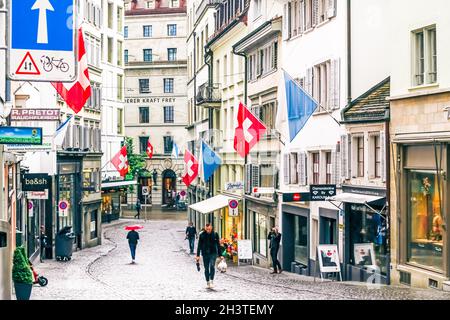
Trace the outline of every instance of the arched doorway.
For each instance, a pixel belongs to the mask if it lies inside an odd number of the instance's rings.
[[[162,204],[173,204],[175,200],[176,190],[176,175],[174,171],[170,169],[166,169],[162,174]]]

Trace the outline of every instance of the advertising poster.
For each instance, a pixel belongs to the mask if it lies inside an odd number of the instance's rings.
[[[320,272],[324,273],[335,272],[340,272],[340,265],[339,258],[338,249],[337,245],[318,245],[318,255],[320,268]]]

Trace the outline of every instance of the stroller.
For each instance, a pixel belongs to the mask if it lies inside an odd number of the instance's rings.
[[[29,265],[31,270],[33,274],[33,284],[38,284],[42,287],[44,287],[48,284],[48,280],[46,277],[42,276],[39,275],[35,270],[33,266],[33,265],[29,259]]]

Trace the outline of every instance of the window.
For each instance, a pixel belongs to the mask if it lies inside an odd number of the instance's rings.
[[[260,181],[259,186],[262,187],[276,187],[275,184],[276,170],[277,170],[275,166],[271,164],[261,164],[260,167],[260,175],[259,179]]]
[[[113,28],[113,3],[108,3],[108,28],[111,29]]]
[[[331,184],[332,182],[332,156],[331,152],[326,152],[325,156],[326,160],[326,184]]]
[[[155,7],[155,5],[154,0],[149,0],[151,1],[146,1],[146,9],[154,9]]]
[[[174,121],[174,107],[172,106],[164,106],[164,123],[173,123]]]
[[[125,26],[124,29],[124,38],[128,38],[128,26]]]
[[[175,24],[168,24],[167,27],[167,35],[170,36],[176,36],[177,34],[177,25]]]
[[[129,55],[128,53],[128,49],[125,49],[124,52],[124,60],[125,64],[128,64]]]
[[[174,79],[172,78],[165,78],[164,81],[164,93],[173,93],[174,89]]]
[[[326,13],[327,8],[327,4],[328,0],[320,0],[318,1],[319,9],[318,7],[319,11],[318,13],[319,15],[318,17],[319,21],[317,22],[321,23],[325,21],[327,17],[327,11]]]
[[[356,149],[357,161],[357,177],[364,177],[364,137],[362,136],[360,136],[355,138],[357,150]]]
[[[139,123],[149,123],[149,107],[139,107]]]
[[[261,15],[262,9],[262,0],[255,0],[254,3],[254,17],[257,18]]]
[[[143,37],[152,37],[152,26],[150,25],[144,25],[143,28]]]
[[[313,184],[319,184],[320,180],[320,166],[319,168],[320,163],[319,158],[320,160],[320,153],[316,152],[318,153],[313,153],[312,156],[313,161],[312,162],[313,168],[312,166],[313,180]]]
[[[314,67],[314,73],[313,78],[314,82],[313,89],[313,94],[314,98],[318,101],[321,106],[327,110],[329,109],[329,103],[328,105],[330,90],[330,76],[331,62],[327,61]],[[321,109],[316,109],[319,110]]]
[[[118,74],[117,77],[117,98],[118,100],[122,100],[123,98],[123,75]]]
[[[272,71],[277,69],[278,61],[278,42],[273,42],[265,46],[250,54],[248,60],[249,80],[255,80],[260,76],[264,76]]]
[[[432,84],[437,82],[437,57],[436,34],[436,30],[435,26],[430,28],[426,28],[413,32],[414,50],[414,66],[413,85],[419,86],[426,84]]]
[[[259,254],[263,256],[267,256],[267,220],[266,216],[263,215],[255,212],[253,212],[254,222],[254,245],[255,251]]]
[[[173,149],[173,137],[171,136],[165,136],[163,137],[164,149],[164,153],[167,154],[171,154],[171,153]]]
[[[171,8],[175,8],[179,7],[179,0],[170,0],[170,6]]]
[[[381,178],[381,160],[382,162],[381,156],[381,152],[380,135],[375,135],[374,137],[373,135],[374,159],[374,174],[375,178]]]
[[[144,93],[150,93],[149,80],[150,79],[139,79],[139,93],[143,94]]]
[[[123,56],[122,51],[123,48],[122,43],[121,41],[117,41],[117,64],[118,66],[122,66],[123,62],[122,60]]]
[[[152,62],[152,49],[143,49],[143,58],[144,62]]]
[[[443,259],[443,255],[444,221],[441,214],[442,206],[441,207],[443,185],[442,178],[438,178],[435,172],[424,170],[411,170],[407,172],[408,185],[407,183],[408,215],[407,219],[408,227],[408,262],[416,263],[422,265],[432,267],[442,271],[444,266]]]
[[[169,48],[167,49],[168,51],[168,61],[176,61],[177,59],[177,49],[175,48]]]
[[[298,184],[298,175],[297,171],[298,165],[298,154],[296,153],[291,153],[289,156],[290,178],[289,181],[290,184]]]
[[[294,229],[295,229],[294,233],[295,237],[294,245],[295,255],[295,261],[303,264],[308,266],[308,221],[307,217],[301,216],[294,216]]]
[[[109,63],[113,63],[113,38],[109,37],[108,38],[107,42],[108,44],[108,61]]]
[[[122,27],[123,8],[121,7],[117,7],[117,28],[118,32],[121,32],[122,30],[123,25]]]
[[[139,137],[139,151],[142,155],[142,153],[146,153],[147,147],[148,142],[149,138],[148,136],[143,136],[145,137]]]
[[[123,124],[124,120],[123,115],[123,110],[122,108],[118,108],[117,111],[117,134],[121,135],[122,133],[123,135]]]

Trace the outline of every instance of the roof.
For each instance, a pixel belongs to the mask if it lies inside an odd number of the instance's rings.
[[[389,120],[390,101],[387,99],[390,95],[390,76],[388,78],[379,83],[362,95],[350,103],[342,112],[343,123],[362,122],[376,122]]]

